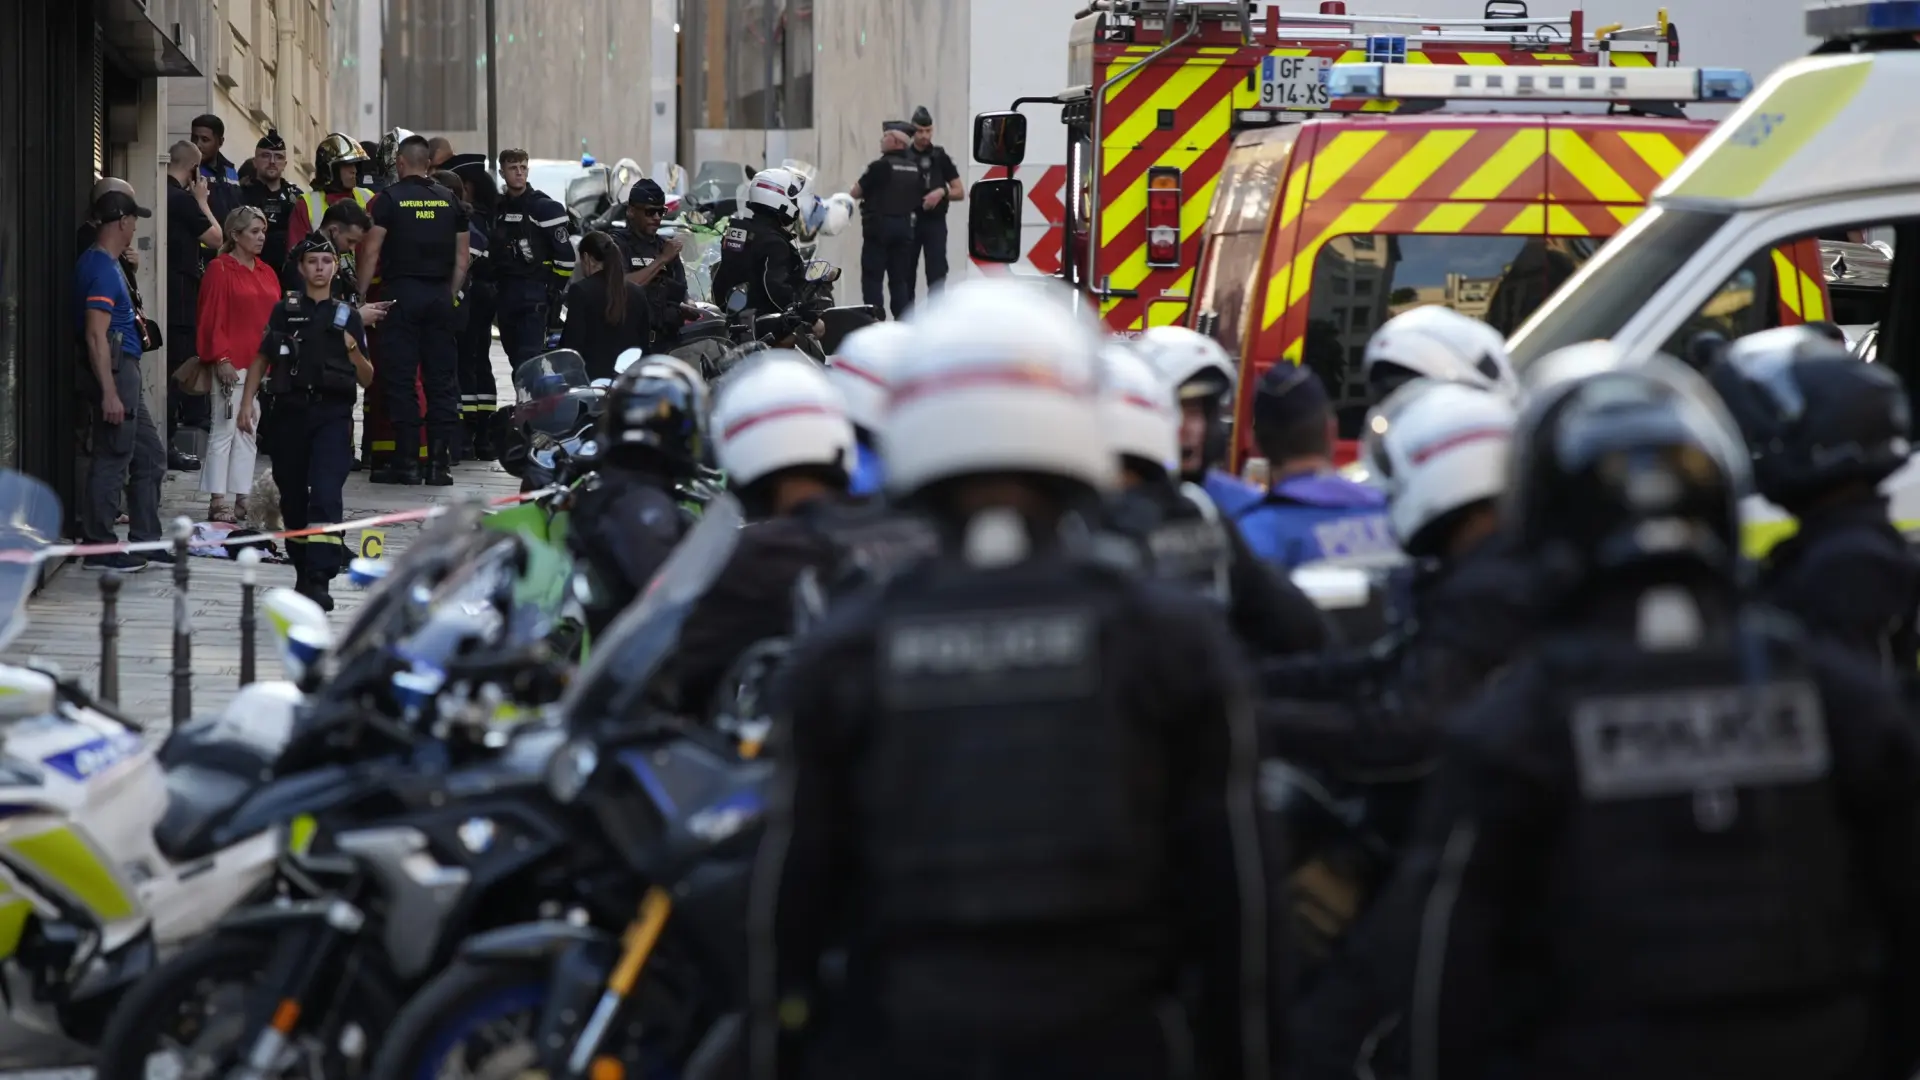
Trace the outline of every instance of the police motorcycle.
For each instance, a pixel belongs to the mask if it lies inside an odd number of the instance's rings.
[[[742,515],[728,495],[717,500],[672,555],[643,599],[619,616],[598,653],[558,706],[567,739],[548,762],[545,793],[553,806],[573,815],[587,845],[613,850],[619,887],[545,898],[541,920],[479,934],[464,943],[451,964],[416,993],[386,1033],[373,1073],[383,1077],[457,1075],[566,1077],[700,1074],[738,1053],[744,992],[746,900],[749,874],[765,812],[771,766],[729,735],[685,716],[676,696],[672,659],[686,618],[734,553]]]
[[[267,886],[283,836],[277,822],[263,819],[211,842],[195,833],[194,823],[212,802],[260,790],[286,742],[298,690],[283,682],[240,695],[225,713],[158,736],[52,671],[0,664],[0,779],[9,811],[0,830],[0,983],[8,1023],[0,1025],[0,1053],[62,1040],[93,1044],[120,995],[167,953],[212,929],[221,915]],[[23,608],[41,569],[33,555],[57,535],[63,517],[59,500],[48,486],[10,470],[0,475],[0,648],[27,628]],[[284,646],[289,629],[326,615],[290,589],[268,594],[269,620]]]
[[[229,913],[215,931],[152,973],[122,999],[102,1037],[98,1077],[137,1077],[168,1066],[192,1076],[358,1075],[410,986],[432,970],[469,930],[536,916],[520,899],[564,890],[544,878],[607,862],[517,792],[543,789],[543,771],[560,733],[530,720],[561,693],[570,666],[556,661],[547,642],[554,626],[551,610],[523,589],[532,544],[517,535],[480,528],[478,506],[443,517],[433,535],[375,584],[355,618],[371,624],[350,649],[330,650],[324,635],[297,635],[307,646],[302,685],[314,694],[267,787],[197,821],[194,834],[213,844],[281,822],[275,870],[260,902]]]
[[[785,311],[763,314],[749,308],[745,286],[736,287],[726,299],[735,345],[724,353],[711,371],[703,369],[702,373],[710,382],[720,377],[746,355],[770,348],[792,348],[825,365],[829,352],[825,339],[814,336],[815,323],[824,323],[829,312],[835,312],[839,336],[832,339],[834,347],[846,334],[875,321],[869,308],[840,309],[833,306],[832,287],[841,277],[841,269],[821,259],[804,263],[803,281],[796,287],[793,301]]]

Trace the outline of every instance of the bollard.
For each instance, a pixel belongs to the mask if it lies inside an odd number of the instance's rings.
[[[241,602],[240,625],[241,641],[239,685],[243,688],[255,681],[256,653],[256,620],[255,607],[257,580],[257,569],[263,558],[257,546],[248,545],[239,552],[237,559],[241,568]]]
[[[171,530],[174,560],[173,577],[175,591],[173,624],[172,719],[176,727],[190,720],[191,702],[191,627],[188,594],[189,587],[188,542],[192,534],[192,522],[184,516],[175,519]]]
[[[100,630],[101,647],[98,697],[107,704],[117,704],[118,686],[118,641],[117,598],[123,583],[121,575],[116,571],[109,570],[103,573],[99,581],[99,590],[102,604]]]

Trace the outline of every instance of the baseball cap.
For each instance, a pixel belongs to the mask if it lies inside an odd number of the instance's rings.
[[[120,191],[108,191],[93,203],[93,219],[102,224],[113,222],[129,216],[136,216],[140,218],[149,218],[153,217],[151,209],[140,206],[132,196]]]

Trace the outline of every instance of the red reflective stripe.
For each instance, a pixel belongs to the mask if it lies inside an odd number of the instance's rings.
[[[1161,414],[1170,413],[1171,409],[1168,405],[1139,394],[1129,393],[1122,396],[1120,400],[1125,404],[1137,407]]]
[[[1006,365],[923,375],[898,384],[893,389],[889,406],[895,408],[912,398],[926,394],[968,390],[991,386],[1012,387],[1053,391],[1074,396],[1090,396],[1095,388],[1090,381],[1070,381],[1054,370],[1030,365]]]
[[[823,416],[844,420],[844,414],[830,406],[814,403],[805,403],[779,407],[748,415],[730,424],[722,433],[722,439],[732,439],[754,426],[766,421],[806,415]]]
[[[1462,431],[1418,449],[1408,456],[1412,464],[1422,464],[1443,453],[1469,443],[1490,439],[1504,439],[1510,437],[1512,429],[1503,427],[1481,427]]]
[[[857,365],[836,357],[832,362],[833,368],[845,372],[869,383],[883,390],[887,389],[887,383],[879,377]]]

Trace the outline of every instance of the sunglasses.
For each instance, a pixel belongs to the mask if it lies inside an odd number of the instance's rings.
[[[644,216],[653,217],[660,217],[664,215],[665,208],[660,206],[641,206],[639,207],[630,207],[630,211]]]

